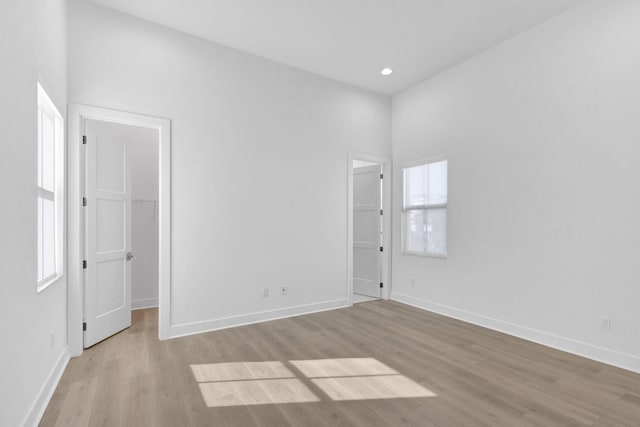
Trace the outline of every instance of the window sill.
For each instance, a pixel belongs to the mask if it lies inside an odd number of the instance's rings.
[[[442,259],[446,259],[448,258],[448,254],[428,253],[417,252],[407,251],[403,251],[402,254],[404,255],[417,256],[429,258]]]
[[[53,276],[42,281],[37,284],[37,293],[40,293],[51,285],[63,278],[64,274],[58,274],[54,276]]]

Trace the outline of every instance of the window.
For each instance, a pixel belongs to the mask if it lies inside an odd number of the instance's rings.
[[[447,160],[440,160],[403,169],[403,252],[407,254],[441,256],[447,256],[447,200],[448,196],[447,183],[447,175],[448,165]]]
[[[42,87],[38,83],[38,151],[37,202],[37,244],[38,248],[37,287],[39,291],[43,289],[62,275],[63,197],[63,148],[64,126],[62,117]]]

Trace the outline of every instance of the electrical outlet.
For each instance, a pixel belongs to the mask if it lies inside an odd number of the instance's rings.
[[[611,329],[611,317],[609,316],[603,316],[601,320],[601,327],[604,329]]]
[[[288,287],[284,286],[282,287],[281,288],[281,295],[286,295],[288,291]]]
[[[269,295],[269,288],[263,288],[262,291],[262,297],[268,297]]]
[[[415,287],[415,280],[416,279],[412,278],[410,280],[410,285],[411,287]]]
[[[50,340],[51,348],[54,348],[55,346],[55,342],[56,336],[55,332],[51,332],[50,336]]]

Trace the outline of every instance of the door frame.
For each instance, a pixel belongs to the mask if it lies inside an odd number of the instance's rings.
[[[84,152],[82,140],[85,120],[89,119],[157,129],[159,133],[159,291],[158,307],[159,311],[159,339],[164,340],[170,338],[171,258],[171,160],[171,123],[169,119],[78,104],[70,104],[68,108],[68,207],[68,255],[67,259],[68,285],[68,345],[71,356],[80,356],[83,350],[84,288],[84,272],[82,266],[84,255],[84,216],[82,202],[84,195]]]
[[[347,286],[348,298],[351,306],[353,303],[353,168],[353,161],[356,160],[379,163],[384,177],[382,185],[382,207],[383,211],[382,226],[383,231],[382,236],[382,245],[384,249],[382,253],[382,270],[381,277],[383,284],[381,295],[381,299],[387,300],[390,299],[391,289],[391,234],[392,218],[391,211],[392,169],[392,157],[358,152],[349,152],[347,158],[348,163],[347,168]]]

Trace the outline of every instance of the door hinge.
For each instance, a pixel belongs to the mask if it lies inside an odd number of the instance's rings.
[[[383,215],[383,211],[382,208],[380,211],[380,215]]]
[[[380,179],[383,179],[383,174],[380,174]]]
[[[380,252],[383,252],[383,248],[384,247],[380,246]]]
[[[380,288],[383,288],[383,284],[382,281],[380,284]]]
[[[82,143],[83,145],[87,144],[87,139],[86,135],[83,135],[82,138]]]
[[[83,269],[87,269],[87,262],[88,261],[84,260],[82,262],[82,267]]]
[[[82,206],[85,207],[87,206],[87,199],[88,198],[84,197],[82,199]]]
[[[82,325],[83,327],[83,331],[86,331],[87,329],[87,323],[85,322],[84,321]]]

